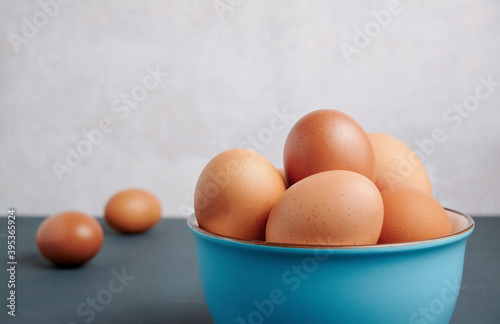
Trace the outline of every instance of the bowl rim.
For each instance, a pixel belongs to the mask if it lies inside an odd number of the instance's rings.
[[[471,232],[475,228],[475,223],[472,217],[468,214],[444,207],[445,210],[459,215],[463,217],[467,220],[467,224],[465,228],[459,231],[443,236],[431,239],[399,243],[387,243],[368,245],[318,245],[298,244],[276,243],[257,240],[252,240],[240,239],[210,232],[203,229],[198,225],[196,218],[195,213],[190,215],[187,220],[187,224],[191,230],[214,239],[228,242],[232,242],[254,246],[264,246],[278,248],[311,249],[322,249],[345,250],[370,249],[382,249],[386,248],[410,246],[443,241],[443,242],[455,237],[464,235]]]

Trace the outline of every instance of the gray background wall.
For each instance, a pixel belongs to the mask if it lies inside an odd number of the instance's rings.
[[[19,214],[50,214],[72,208],[100,216],[107,199],[117,191],[131,187],[140,187],[152,191],[162,200],[165,217],[180,216],[191,212],[193,190],[198,176],[204,166],[215,154],[256,138],[251,146],[277,166],[282,166],[282,148],[288,131],[296,120],[311,110],[322,108],[339,109],[352,116],[369,132],[383,132],[397,137],[420,154],[433,183],[436,198],[445,206],[476,215],[500,214],[500,63],[500,1],[255,1],[233,0],[201,1],[23,1],[0,2],[0,211],[16,206]],[[284,112],[290,116],[274,126],[273,121]],[[86,154],[79,159],[71,154],[73,150]],[[86,141],[89,133],[93,143]],[[100,127],[104,132],[91,131]]]

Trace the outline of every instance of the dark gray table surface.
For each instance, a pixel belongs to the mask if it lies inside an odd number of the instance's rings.
[[[152,230],[143,234],[128,236],[118,234],[104,224],[105,241],[98,255],[82,268],[62,269],[53,266],[40,255],[35,244],[35,232],[43,217],[17,217],[17,230],[16,317],[7,315],[7,286],[8,278],[7,265],[6,218],[0,219],[0,258],[2,266],[0,273],[1,310],[0,323],[48,323],[52,324],[107,323],[162,323],[166,324],[197,323],[212,323],[202,293],[197,270],[194,238],[187,228],[186,219],[164,219]],[[500,218],[475,218],[476,229],[469,239],[466,252],[462,287],[451,323],[477,324],[500,323]]]

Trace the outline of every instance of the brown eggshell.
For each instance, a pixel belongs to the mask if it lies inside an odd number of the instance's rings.
[[[147,191],[138,189],[129,189],[115,194],[108,202],[105,208],[105,220],[111,227],[122,233],[138,233],[148,230],[157,224],[161,217],[161,205],[158,199],[151,193]]]
[[[330,109],[323,109],[314,111],[302,117],[291,129],[286,140],[284,150],[284,167],[287,179],[291,185],[304,178],[315,173],[330,170],[347,170],[357,172],[374,181],[375,175],[375,156],[371,144],[365,131],[354,119],[342,112]]]
[[[66,266],[78,266],[88,261],[96,255],[102,246],[103,240],[103,231],[100,223],[94,218],[84,213],[73,211],[68,211],[46,218],[39,226],[36,233],[36,243],[39,250],[43,256],[57,265]]]
[[[369,133],[368,135],[374,150],[376,161],[376,168],[375,183],[380,191],[392,188],[406,187],[420,190],[432,196],[432,186],[428,175],[422,163],[413,151],[402,142],[395,138],[389,135],[377,133]]]
[[[419,190],[408,188],[395,188],[386,190],[381,193],[384,204],[384,220],[381,234],[378,243],[396,243],[409,242],[430,239],[452,234],[452,227],[451,222],[444,208],[431,196]]]
[[[340,170],[334,170],[314,174],[301,180],[293,185],[285,192],[272,209],[268,220],[266,232],[266,241],[276,243],[318,245],[353,245],[376,244],[379,238],[383,221],[383,203],[380,193],[372,181],[365,177],[355,172]]]
[[[285,174],[284,168],[279,168],[278,171],[283,180],[284,184],[285,184],[285,188],[288,188],[289,186],[288,181]]]
[[[200,175],[195,189],[194,204],[196,218],[200,227],[213,233],[242,239],[257,240],[264,240],[266,223],[271,208],[285,191],[285,185],[277,169],[266,159],[258,153],[245,149],[233,149],[221,153],[214,157],[205,167]]]

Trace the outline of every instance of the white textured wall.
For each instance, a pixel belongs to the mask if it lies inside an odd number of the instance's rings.
[[[203,167],[215,154],[238,145],[251,137],[257,137],[256,149],[278,166],[282,165],[282,149],[286,135],[295,120],[309,111],[320,108],[337,108],[354,117],[366,130],[392,134],[417,151],[417,141],[426,141],[436,129],[441,129],[441,140],[423,159],[432,181],[436,197],[443,205],[473,214],[500,214],[500,1],[263,1],[222,0],[212,1],[67,1],[63,4],[48,0],[47,15],[39,2],[23,0],[0,2],[0,211],[16,206],[19,214],[49,214],[72,208],[100,216],[107,200],[113,193],[131,186],[151,190],[161,199],[166,217],[189,213],[196,180]],[[67,148],[85,150],[85,132],[101,126],[109,132],[95,138],[90,153],[69,167],[66,162]],[[294,116],[283,121],[284,129],[266,130],[273,119],[283,111]],[[370,12],[393,11],[380,26]],[[373,37],[355,40],[357,29],[366,27]],[[52,168],[57,161],[67,167],[59,180]],[[123,98],[131,95],[134,110],[123,105]],[[453,112],[454,105],[465,105],[472,111]],[[156,80],[148,75],[158,68]],[[144,80],[149,90],[140,89]]]

